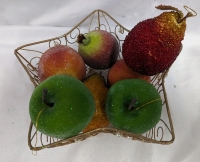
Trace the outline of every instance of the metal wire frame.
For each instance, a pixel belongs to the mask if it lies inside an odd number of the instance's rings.
[[[34,126],[31,121],[28,133],[28,144],[31,150],[37,151],[46,148],[51,148],[66,145],[72,143],[78,142],[86,139],[92,136],[94,136],[100,133],[110,133],[119,137],[123,137],[128,138],[132,140],[138,140],[143,142],[161,144],[165,145],[173,143],[175,139],[175,135],[171,116],[165,87],[164,82],[166,76],[169,70],[169,69],[164,72],[151,77],[151,82],[160,94],[162,98],[162,113],[163,117],[156,126],[144,134],[140,135],[117,129],[110,126],[105,128],[100,128],[93,130],[89,132],[81,133],[74,137],[68,138],[63,140],[57,139],[44,135],[36,130]],[[106,30],[113,34],[117,39],[120,45],[120,49],[119,60],[121,57],[121,46],[125,37],[129,31],[129,30],[124,27],[113,18],[109,14],[102,10],[95,10],[69,31],[63,35],[53,38],[23,45],[15,49],[14,53],[28,75],[31,81],[35,87],[39,84],[39,80],[37,72],[37,64],[40,58],[44,51],[45,50],[35,49],[40,45],[50,48],[52,45],[56,44],[75,45],[76,48],[76,41],[77,37],[81,32],[83,23],[89,24],[88,28],[88,32],[92,30],[92,28]],[[87,66],[87,74],[94,70]],[[108,71],[101,71],[105,78]],[[34,56],[30,58],[30,56],[26,53],[30,53]],[[114,24],[111,28],[110,23]],[[72,35],[76,32],[75,36]]]

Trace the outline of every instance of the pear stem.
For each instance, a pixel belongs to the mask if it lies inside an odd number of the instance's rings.
[[[129,109],[131,111],[136,103],[138,101],[134,98],[133,98],[130,103],[128,107],[128,111]]]
[[[160,10],[170,10],[178,12],[181,16],[182,18],[183,14],[182,11],[179,10],[179,9],[169,5],[161,5],[154,7]]]
[[[182,23],[185,19],[186,21],[186,18],[195,16],[190,12],[188,12],[183,18],[178,21],[178,23]]]
[[[188,6],[184,6],[184,7],[188,12],[186,15],[186,16],[183,17],[183,15],[182,11],[181,11],[177,8],[171,6],[165,5],[161,5],[154,7],[161,10],[171,10],[176,11],[181,15],[179,16],[184,18],[181,18],[178,22],[178,23],[182,23],[185,19],[186,21],[186,18],[191,17],[193,17],[197,15],[196,11],[195,11],[189,7]],[[189,10],[193,11],[191,12],[189,12]]]
[[[53,107],[54,103],[51,103],[47,102],[46,98],[48,91],[45,87],[42,92],[42,101],[47,105],[51,107]]]

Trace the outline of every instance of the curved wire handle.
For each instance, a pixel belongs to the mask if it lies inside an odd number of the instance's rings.
[[[190,18],[191,17],[197,16],[197,12],[191,8],[185,5],[183,7],[190,13],[191,13],[191,14]],[[195,13],[193,15],[192,12]],[[191,12],[190,11],[189,10],[193,11]]]

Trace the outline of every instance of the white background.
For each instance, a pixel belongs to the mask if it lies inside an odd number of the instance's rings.
[[[33,0],[35,1],[23,0],[14,1],[8,0],[1,0],[0,3],[0,121],[0,162],[7,162],[11,161],[22,162],[67,162],[134,162],[132,161],[141,162],[196,162],[200,161],[200,144],[199,140],[200,132],[200,86],[199,82],[200,78],[200,19],[199,15],[193,18],[187,20],[187,28],[183,42],[183,49],[180,55],[172,66],[165,82],[176,138],[174,142],[170,145],[149,144],[118,137],[106,134],[100,134],[81,142],[51,149],[45,149],[37,153],[37,156],[32,155],[27,143],[27,136],[30,120],[28,109],[29,98],[34,88],[27,75],[14,55],[14,49],[24,44],[58,36],[65,33],[95,9],[101,9],[107,12],[125,27],[130,29],[140,21],[156,16],[162,12],[157,10],[154,7],[160,4],[172,5],[182,10],[184,14],[188,12],[182,6],[186,5],[192,8],[200,15],[200,0],[195,0],[191,1],[187,0],[178,1],[166,0],[145,0],[141,1],[137,0],[97,0],[57,0],[51,2],[47,0]]]

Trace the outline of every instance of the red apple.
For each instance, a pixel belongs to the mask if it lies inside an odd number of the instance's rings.
[[[43,54],[39,62],[38,69],[38,74],[40,81],[41,82],[49,77],[54,75],[57,74],[64,74],[75,77],[76,78],[80,80],[83,80],[86,74],[86,67],[84,61],[80,55],[73,49],[72,48],[65,45],[57,45],[53,47],[52,47],[43,53]]]
[[[121,80],[128,79],[142,79],[149,82],[151,81],[150,76],[142,75],[136,72],[135,72],[126,65],[124,60],[122,59],[120,60],[118,60],[110,69],[108,73],[107,80],[109,86],[110,86],[117,82]]]
[[[117,60],[119,53],[119,44],[115,36],[110,33],[110,32],[102,30],[94,30],[86,34],[81,34],[79,35],[77,40],[78,44],[78,52],[82,57],[87,65],[95,69],[107,69],[111,67]]]

